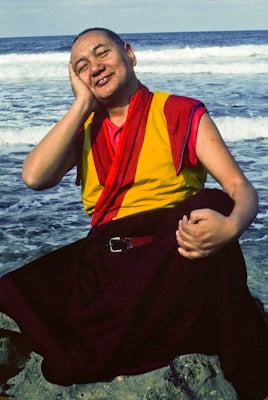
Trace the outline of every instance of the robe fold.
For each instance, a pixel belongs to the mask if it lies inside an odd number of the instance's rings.
[[[116,154],[111,157],[107,155],[112,153],[107,148],[108,143],[107,132],[103,134],[101,130],[105,130],[105,126],[98,127],[99,123],[93,124],[92,135],[92,141],[93,155],[100,182],[103,186],[103,190],[96,204],[92,220],[92,226],[96,225],[103,220],[107,220],[107,213],[112,220],[113,213],[109,212],[109,206],[114,202],[121,202],[125,192],[120,188],[129,187],[133,183],[140,150],[143,142],[145,131],[145,127],[150,106],[153,94],[144,87],[141,87],[136,96],[135,103],[130,106],[135,109],[128,117],[124,126]],[[103,157],[104,153],[108,156]]]
[[[93,226],[88,237],[50,253],[13,272],[8,273],[0,279],[0,311],[6,313],[17,322],[31,349],[43,356],[42,371],[48,381],[62,385],[85,383],[111,379],[118,375],[140,373],[167,365],[178,355],[196,352],[219,355],[225,375],[234,385],[240,396],[240,400],[260,400],[255,393],[268,382],[268,344],[267,331],[247,287],[245,263],[238,242],[230,243],[220,251],[208,257],[190,261],[179,254],[175,236],[178,220],[195,209],[211,208],[227,216],[232,211],[233,202],[226,193],[215,189],[200,189],[203,184],[203,174],[191,168],[186,172],[189,161],[186,146],[192,126],[196,132],[204,107],[198,102],[181,98],[170,96],[162,107],[161,120],[154,121],[155,114],[151,113],[152,94],[143,87],[132,108],[136,112],[127,120],[117,153],[114,157],[109,148],[102,118],[94,118],[90,145],[93,168],[82,172],[91,179],[97,176],[99,197],[93,218]],[[138,175],[140,157],[145,167],[150,147],[145,132],[159,135],[159,123],[166,133],[165,138],[154,136],[157,143],[162,140],[165,151],[164,159],[171,176],[166,176],[160,171],[162,147],[157,153],[156,162],[160,161],[159,169],[149,164],[148,177],[152,171],[157,182],[175,181],[175,185],[162,197],[175,196],[173,188],[178,186],[177,180],[185,173],[185,185],[189,186],[190,193],[186,199],[169,203],[157,208],[116,219],[125,200],[134,200],[127,197],[137,177],[143,181],[143,168]],[[149,235],[153,237],[151,241],[141,246],[118,253],[112,253],[107,246],[111,237],[141,237]],[[152,132],[144,129],[148,119],[156,129]],[[160,197],[153,196],[154,207],[161,201]],[[144,189],[145,196],[150,196],[149,192]],[[182,107],[179,113],[177,109],[179,103]],[[148,185],[146,177],[144,184],[145,189]],[[197,118],[193,118],[198,107]],[[163,186],[158,184],[158,191]],[[162,115],[168,115],[167,120]]]
[[[175,96],[168,93],[160,92],[151,93],[145,86],[141,85],[130,103],[127,118],[122,130],[119,143],[115,153],[112,148],[106,123],[107,113],[101,110],[90,116],[85,125],[85,134],[83,154],[82,197],[86,212],[92,216],[92,227],[117,219],[144,211],[161,208],[171,208],[186,197],[195,193],[202,188],[206,177],[206,173],[203,167],[191,156],[195,155],[195,151],[189,154],[188,145],[189,139],[195,138],[201,116],[206,112],[206,108],[200,101],[182,96]]]
[[[221,251],[209,257],[192,261],[184,258],[178,253],[174,232],[179,218],[197,208],[210,207],[228,216],[234,204],[227,195],[218,190],[205,189],[188,198],[173,209],[148,212],[102,225],[92,230],[87,238],[51,253],[1,278],[0,283],[0,310],[15,319],[34,350],[44,357],[42,368],[45,378],[54,383],[65,385],[111,379],[118,374],[140,373],[166,365],[178,354],[197,353],[216,354],[220,356],[226,376],[242,394],[255,390],[267,379],[267,333],[246,285],[246,269],[238,242],[231,243]],[[136,236],[154,234],[152,242],[122,253],[111,253],[106,246],[108,239],[114,236]],[[251,366],[246,364],[247,358],[255,363]],[[244,397],[240,398],[255,400],[255,397]],[[245,372],[240,366],[248,367]],[[238,359],[243,360],[236,365]]]

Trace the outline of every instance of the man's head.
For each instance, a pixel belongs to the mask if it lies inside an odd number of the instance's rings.
[[[74,71],[81,80],[90,89],[97,100],[105,104],[112,102],[122,103],[123,98],[125,100],[133,95],[137,88],[137,79],[133,68],[136,63],[136,58],[133,50],[131,46],[123,41],[116,33],[104,28],[91,28],[80,33],[73,42],[71,53],[71,61]]]
[[[114,43],[118,44],[118,46],[122,47],[124,46],[124,42],[118,34],[106,28],[99,27],[95,27],[93,28],[89,28],[85,30],[84,30],[76,36],[72,44],[73,45],[79,38],[85,34],[89,33],[93,31],[99,31],[105,33]]]

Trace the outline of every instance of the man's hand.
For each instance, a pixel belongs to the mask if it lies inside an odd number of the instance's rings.
[[[80,100],[83,102],[88,103],[88,107],[90,111],[94,111],[95,110],[97,106],[97,102],[95,98],[90,90],[80,79],[75,72],[71,63],[70,61],[69,66],[69,77],[72,89],[73,92],[75,97],[78,101]]]
[[[214,253],[220,249],[235,236],[235,225],[230,217],[226,217],[216,211],[209,209],[199,209],[191,212],[190,217],[184,216],[178,223],[178,229],[176,232],[176,238],[179,245],[178,250],[181,255],[190,259],[202,258]]]

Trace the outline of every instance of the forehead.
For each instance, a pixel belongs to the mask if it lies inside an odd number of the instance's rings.
[[[98,31],[92,31],[82,35],[82,36],[78,38],[72,47],[71,52],[71,57],[73,57],[78,53],[86,51],[84,50],[90,51],[94,51],[95,48],[101,45],[105,45],[109,44],[110,45],[115,46],[115,43],[104,33],[106,32]]]

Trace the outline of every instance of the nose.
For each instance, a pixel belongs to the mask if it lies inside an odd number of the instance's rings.
[[[105,66],[100,62],[98,61],[100,60],[93,60],[95,61],[91,61],[91,73],[93,77],[97,76],[102,72],[105,70]]]

